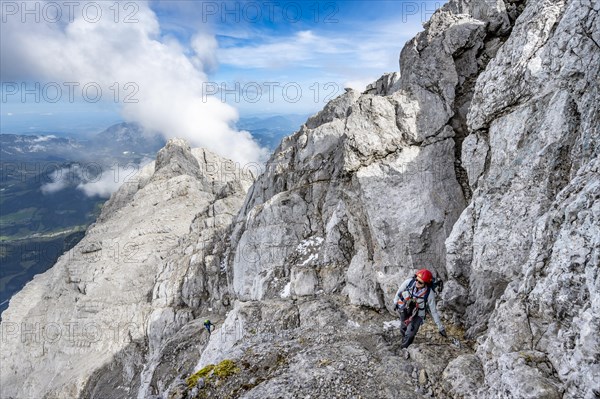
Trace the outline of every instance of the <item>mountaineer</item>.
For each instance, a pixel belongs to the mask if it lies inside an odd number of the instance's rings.
[[[406,348],[411,345],[419,329],[425,318],[427,310],[430,313],[438,328],[439,333],[446,338],[447,335],[436,308],[435,295],[435,289],[437,285],[441,286],[441,282],[434,279],[432,273],[426,269],[421,269],[410,279],[408,279],[402,283],[394,299],[395,309],[400,314],[401,322],[401,329],[403,337],[401,348]]]
[[[205,320],[204,325],[205,328],[208,332],[210,336],[212,332],[216,327],[209,319]],[[212,326],[212,330],[211,328]]]

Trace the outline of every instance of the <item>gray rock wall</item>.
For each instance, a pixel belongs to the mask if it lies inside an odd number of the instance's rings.
[[[448,285],[447,306],[469,329],[469,335],[479,337],[478,355],[483,366],[486,385],[476,394],[463,386],[456,391],[468,397],[548,397],[593,398],[600,393],[599,343],[598,336],[600,318],[598,296],[600,178],[598,173],[600,45],[598,2],[562,1],[558,2],[529,2],[518,20],[509,38],[478,79],[467,119],[470,134],[464,141],[462,159],[467,164],[473,199],[455,226],[448,241],[448,273],[454,281]]]
[[[513,16],[500,4],[484,6],[461,5],[455,10],[450,6],[433,16],[425,31],[407,44],[401,54],[401,75],[386,75],[362,94],[350,90],[326,106],[323,111],[308,120],[299,132],[284,140],[270,160],[266,171],[255,184],[237,221],[230,252],[227,256],[233,290],[241,300],[257,300],[280,297],[288,285],[291,297],[344,292],[350,303],[376,307],[392,307],[390,301],[400,281],[416,269],[426,266],[445,276],[445,251],[444,242],[470,194],[463,167],[455,157],[465,135],[466,113],[473,87],[473,80],[497,50],[501,39],[509,33]],[[467,13],[485,17],[481,20]]]

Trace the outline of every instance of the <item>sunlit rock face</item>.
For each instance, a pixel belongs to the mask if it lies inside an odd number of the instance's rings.
[[[467,169],[473,199],[455,226],[448,241],[448,272],[453,280],[452,288],[464,294],[460,297],[448,289],[448,299],[457,319],[464,322],[470,336],[479,337],[477,353],[485,373],[485,382],[477,392],[468,394],[467,386],[458,387],[457,392],[469,396],[549,397],[594,398],[600,393],[599,339],[600,315],[599,310],[600,186],[598,153],[600,110],[598,83],[600,62],[598,2],[563,1],[555,3],[529,2],[517,21],[508,39],[478,78],[467,118],[470,135],[463,141],[462,161],[472,166]]]

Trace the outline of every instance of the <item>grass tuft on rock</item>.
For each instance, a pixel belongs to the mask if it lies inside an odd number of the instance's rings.
[[[240,371],[240,370],[236,365],[234,361],[226,359],[221,362],[214,368],[213,373],[215,375],[221,379],[224,379]]]
[[[211,364],[206,366],[197,372],[193,374],[186,379],[187,384],[190,389],[196,386],[200,378],[205,378],[214,370],[215,366],[215,365]]]
[[[234,361],[227,359],[216,365],[212,364],[206,366],[197,372],[188,377],[186,380],[189,389],[194,388],[197,384],[200,378],[204,379],[207,385],[212,379],[216,378],[220,380],[223,380],[234,374],[239,372],[240,370],[236,365]]]

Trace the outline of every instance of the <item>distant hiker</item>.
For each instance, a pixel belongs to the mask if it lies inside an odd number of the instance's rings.
[[[442,336],[447,337],[445,329],[441,322],[436,308],[434,284],[435,285],[432,273],[426,269],[421,269],[416,273],[414,277],[403,282],[400,287],[394,299],[395,309],[399,312],[401,320],[401,330],[403,335],[402,348],[406,348],[411,345],[419,329],[425,318],[427,310],[431,314],[433,319],[438,327],[439,332]]]
[[[214,328],[216,328],[216,326],[208,319],[204,321],[204,326],[207,331],[208,331],[209,335],[210,335],[213,330],[214,332]],[[211,331],[211,327],[215,327],[212,329]]]

